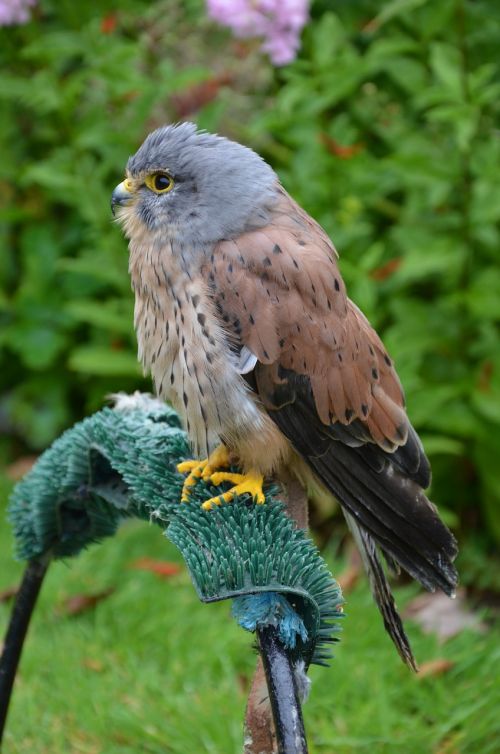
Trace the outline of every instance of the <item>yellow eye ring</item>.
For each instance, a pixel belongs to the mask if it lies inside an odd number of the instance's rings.
[[[172,189],[174,185],[174,180],[168,173],[160,171],[153,173],[145,178],[145,185],[156,194],[162,194],[166,193]]]

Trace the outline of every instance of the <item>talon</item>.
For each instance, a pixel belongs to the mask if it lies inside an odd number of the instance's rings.
[[[188,460],[177,464],[177,470],[183,474],[188,473],[192,471],[198,467],[203,462],[192,460]]]
[[[201,507],[205,510],[211,510],[214,505],[220,505],[224,502],[231,502],[236,496],[240,496],[249,493],[257,504],[261,504],[265,503],[265,496],[262,489],[264,480],[262,475],[253,470],[246,474],[242,474],[226,472],[215,472],[211,474],[210,481],[217,486],[223,482],[231,482],[234,486],[229,490],[221,495],[212,498],[204,502]]]
[[[200,478],[205,481],[209,480],[217,468],[229,466],[229,453],[226,446],[222,445],[217,448],[205,460],[189,460],[182,462],[177,465],[177,470],[183,474],[188,474],[184,482],[181,495],[181,503],[188,503],[192,489]]]

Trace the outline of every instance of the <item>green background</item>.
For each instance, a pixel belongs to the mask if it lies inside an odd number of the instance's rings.
[[[202,0],[72,2],[68,0],[41,0],[28,24],[0,30],[0,467],[11,474],[14,461],[41,452],[64,428],[101,407],[108,392],[149,388],[136,363],[126,243],[109,212],[110,192],[123,177],[125,162],[153,127],[185,118],[254,147],[275,167],[288,191],[325,227],[339,249],[341,270],[351,296],[381,333],[405,386],[409,413],[434,466],[431,496],[461,540],[460,576],[475,600],[497,600],[500,587],[498,563],[493,554],[500,541],[500,193],[499,81],[500,5],[494,0],[316,0],[297,61],[275,70],[255,42],[238,40],[208,20]],[[233,699],[235,674],[250,672],[246,638],[228,626],[226,609],[198,607],[189,587],[179,590],[172,624],[155,608],[163,593],[122,574],[130,553],[164,552],[164,541],[139,527],[106,544],[106,560],[97,550],[76,561],[72,577],[60,569],[43,599],[40,634],[26,661],[26,678],[41,672],[36,686],[20,683],[22,704],[12,716],[11,751],[48,752],[89,752],[143,751],[236,751],[245,691]],[[457,662],[455,671],[427,687],[406,676],[383,633],[364,586],[351,596],[352,636],[332,675],[320,673],[308,723],[317,752],[371,751],[446,754],[495,752],[494,642],[466,632],[444,651]],[[49,604],[72,588],[90,589],[122,578],[122,590],[89,616],[62,628]],[[336,511],[317,511],[312,514],[318,541],[343,534]],[[7,526],[1,526],[2,584],[17,576]],[[118,688],[138,684],[128,703],[112,705],[111,724],[102,710]],[[168,720],[163,719],[164,676],[157,663],[174,668]],[[444,653],[434,640],[416,636],[419,660]],[[102,658],[107,672],[88,676],[81,669],[87,653]],[[207,662],[207,646],[214,652],[196,689],[197,668]],[[236,641],[228,650],[215,616]],[[214,683],[218,686],[217,705],[206,709]],[[172,641],[161,653],[155,648],[167,632]],[[236,708],[218,725],[228,699]],[[52,706],[44,712],[38,695],[48,695]],[[25,708],[35,721],[27,732]],[[2,510],[10,482],[3,480]],[[36,738],[48,720],[46,740]],[[58,645],[65,647],[63,659],[56,659]],[[75,647],[74,669],[66,662]],[[173,738],[166,747],[163,730]]]

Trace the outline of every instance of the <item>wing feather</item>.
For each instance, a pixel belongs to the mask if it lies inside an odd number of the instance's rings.
[[[414,668],[414,660],[375,547],[379,546],[388,562],[399,565],[430,590],[438,588],[452,595],[458,579],[453,563],[457,550],[455,540],[422,490],[430,484],[430,468],[418,436],[407,418],[402,388],[392,362],[381,341],[359,309],[348,298],[337,265],[335,249],[321,228],[283,192],[270,225],[218,244],[204,271],[229,337],[235,340],[240,350],[245,347],[258,360],[249,379],[270,416],[318,478],[338,498],[359,543],[375,596],[388,630],[406,662]]]
[[[364,422],[374,442],[387,449],[395,449],[404,443],[407,435],[403,393],[395,371],[380,340],[363,315],[348,298],[337,265],[335,250],[321,228],[283,192],[271,223],[265,227],[219,243],[203,272],[212,286],[217,306],[229,331],[264,364],[276,363],[310,378],[317,411],[326,426],[333,420],[347,425],[356,419]]]

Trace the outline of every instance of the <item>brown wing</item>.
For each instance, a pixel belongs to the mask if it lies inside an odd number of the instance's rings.
[[[269,225],[218,244],[204,272],[235,349],[250,350],[258,359],[252,374],[246,375],[276,424],[315,473],[340,502],[361,549],[376,600],[388,630],[404,660],[414,668],[414,661],[383,570],[377,558],[375,541],[391,563],[397,562],[431,591],[438,587],[451,595],[458,580],[452,562],[457,553],[456,542],[423,492],[430,482],[430,468],[420,442],[405,413],[403,392],[391,361],[376,333],[353,303],[349,301],[337,266],[335,249],[321,228],[284,193]]]
[[[396,373],[382,343],[363,315],[348,298],[337,265],[335,250],[323,230],[284,193],[270,225],[245,234],[236,239],[221,242],[215,250],[206,273],[214,288],[216,304],[228,328],[257,358],[261,364],[274,365],[274,374],[279,382],[278,367],[309,377],[318,415],[325,426],[337,422],[346,426],[360,419],[373,441],[388,450],[393,450],[407,441],[408,425],[404,408],[404,396]]]

